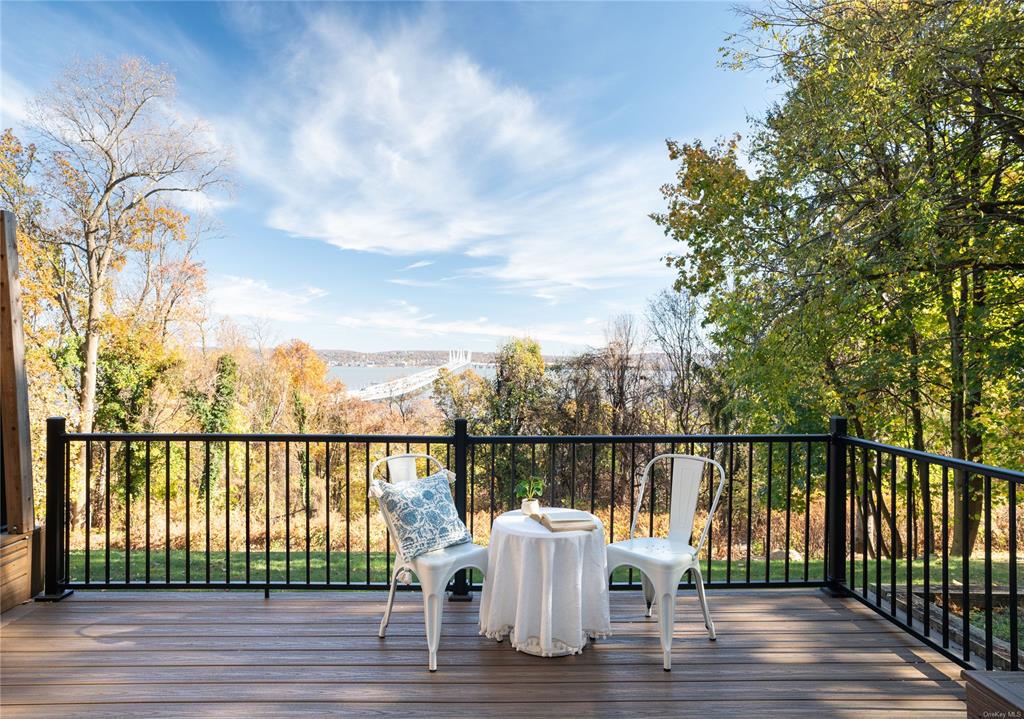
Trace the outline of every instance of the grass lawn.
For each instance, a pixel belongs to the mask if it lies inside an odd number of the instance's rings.
[[[347,570],[353,584],[366,583],[368,558],[365,553],[353,553],[348,565],[346,553],[331,552],[331,583],[345,583]],[[389,580],[387,558],[384,552],[371,552],[369,556],[370,583],[383,584]],[[326,582],[326,554],[322,551],[311,551],[309,555],[309,582],[320,583]],[[286,582],[288,561],[284,551],[271,551],[270,556],[270,582]],[[175,549],[170,552],[171,582],[185,582],[185,550]],[[306,582],[306,553],[294,549],[291,554],[291,581],[301,583]],[[225,552],[212,550],[210,557],[210,582],[225,582]],[[123,550],[112,550],[110,556],[110,581],[123,582],[125,577],[125,556]],[[150,568],[152,582],[160,583],[165,580],[165,555],[162,549],[151,551]],[[252,551],[250,558],[250,577],[255,584],[266,578],[264,551]],[[198,582],[205,581],[207,570],[204,552],[192,551],[190,559],[192,580]],[[85,576],[85,551],[71,551],[70,556],[70,575],[74,581],[83,581]],[[132,582],[145,582],[145,553],[134,549],[131,554]],[[105,555],[103,549],[90,551],[91,577],[93,581],[103,581]],[[234,550],[231,554],[231,581],[243,581],[245,576],[245,552]],[[709,576],[705,562],[702,566],[706,581],[722,582],[726,580],[727,561],[714,559]],[[751,559],[751,582],[763,582],[765,575],[765,560]],[[772,560],[770,581],[783,581],[785,577],[785,560]],[[731,578],[735,582],[746,581],[746,566],[743,560],[733,560]],[[810,581],[822,580],[823,575],[823,561],[811,560],[808,567]],[[803,577],[803,563],[790,562],[790,581],[801,581]],[[629,582],[629,568],[620,568],[613,573],[614,582]],[[639,572],[633,571],[633,580],[639,585]]]
[[[387,558],[383,552],[353,554],[348,564],[346,554],[340,551],[331,553],[331,583],[345,583],[347,575],[353,584],[366,584],[368,568],[371,583],[384,584],[389,580]],[[270,581],[276,583],[288,581],[288,562],[285,551],[271,551],[270,556]],[[322,550],[309,553],[309,581],[315,583],[326,582],[326,555]],[[294,550],[291,554],[291,581],[299,585],[306,581],[306,554]],[[170,551],[171,582],[185,582],[185,550]],[[159,585],[165,579],[165,554],[161,549],[151,552],[150,562],[151,580]],[[125,556],[122,550],[112,550],[110,557],[110,581],[123,582],[125,577]],[[225,582],[225,552],[212,551],[210,557],[210,581]],[[253,583],[263,582],[265,575],[265,554],[261,551],[253,551],[250,556],[250,575]],[[194,551],[190,558],[192,580],[201,583],[205,581],[207,568],[203,551]],[[70,556],[70,575],[74,581],[83,581],[85,576],[85,551],[71,551]],[[705,581],[722,582],[726,580],[727,561],[713,559],[710,573],[702,562]],[[132,582],[145,582],[145,553],[136,550],[131,553]],[[995,610],[993,614],[994,635],[1009,640],[1009,612]],[[92,550],[90,554],[92,580],[102,582],[104,578],[104,550]],[[241,582],[245,577],[245,552],[231,552],[231,580]],[[1009,581],[1007,560],[993,561],[993,583],[1005,587]],[[971,559],[969,569],[971,585],[982,585],[984,578],[984,560]],[[962,577],[962,565],[960,557],[949,557],[949,572],[952,593]],[[764,582],[766,560],[751,558],[751,582]],[[741,559],[733,559],[731,577],[733,583],[746,581],[746,561]],[[941,589],[941,559],[932,558],[930,569],[932,591]],[[782,582],[785,578],[785,560],[771,560],[769,580]],[[807,567],[810,581],[820,581],[823,577],[823,560],[811,559]],[[923,559],[912,562],[913,585],[920,587],[923,583],[925,565]],[[897,560],[896,565],[897,588],[906,585],[906,560]],[[803,563],[790,561],[790,580],[796,582],[803,580]],[[613,573],[613,582],[622,583],[630,581],[630,569],[620,568]],[[883,587],[889,584],[890,559],[881,561]],[[984,629],[984,614],[975,610],[971,613],[971,624]],[[853,588],[859,591],[862,577],[862,565],[857,562]],[[868,564],[869,585],[874,582],[875,564],[872,559]],[[1018,563],[1018,577],[1024,577],[1024,565]],[[639,573],[633,570],[632,579],[639,587]],[[474,576],[472,581],[479,582],[480,576]]]

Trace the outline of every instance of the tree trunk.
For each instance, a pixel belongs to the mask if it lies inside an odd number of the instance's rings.
[[[919,360],[920,344],[916,328],[912,325],[910,330],[909,339],[911,385],[909,394],[911,407],[912,433],[913,449],[925,452],[923,421],[921,401]],[[920,461],[917,468],[920,485],[922,511],[921,513],[925,530],[923,534],[923,555],[934,554],[934,530],[932,504],[927,461]]]
[[[961,269],[958,274],[959,302],[954,304],[951,288],[945,283],[943,289],[943,303],[945,307],[950,334],[950,354],[951,384],[949,414],[950,424],[951,454],[955,458],[968,459],[965,437],[965,354],[963,340],[964,313],[968,300],[968,285],[966,271]],[[970,556],[977,536],[979,525],[980,496],[978,478],[968,478],[965,472],[956,469],[954,473],[954,521],[951,553],[956,556]]]
[[[79,391],[79,433],[91,433],[94,427],[95,405],[97,382],[99,340],[100,291],[96,288],[89,292],[86,324],[84,332],[84,347],[82,353],[82,368]],[[73,490],[70,494],[71,508],[71,525],[84,524],[85,520],[83,509],[85,505],[86,485],[89,480],[85,478],[77,492]],[[103,488],[102,479],[97,476],[94,489],[97,496],[102,496]],[[82,443],[79,467],[85,467],[85,443]]]

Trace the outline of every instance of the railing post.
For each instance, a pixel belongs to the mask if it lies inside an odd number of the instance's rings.
[[[62,579],[64,574],[62,541],[63,535],[65,467],[66,437],[66,426],[64,417],[49,417],[47,421],[46,470],[46,489],[44,593],[35,599],[39,601],[58,601],[70,595],[73,591],[62,588]]]
[[[467,502],[468,484],[467,480],[468,464],[467,458],[469,441],[467,420],[460,418],[455,420],[454,427],[454,471],[456,475],[455,488],[455,505],[460,518],[465,523],[467,518]],[[467,572],[463,569],[456,573],[453,584],[453,588],[448,597],[449,601],[471,601],[470,587],[467,578]]]
[[[846,579],[845,571],[846,563],[846,505],[847,501],[846,486],[847,473],[846,448],[843,438],[847,435],[847,421],[845,417],[831,416],[829,426],[829,464],[826,545],[828,549],[827,588],[834,595],[841,595],[846,593],[844,586]]]

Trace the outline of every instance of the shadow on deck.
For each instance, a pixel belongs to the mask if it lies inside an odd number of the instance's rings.
[[[655,619],[644,619],[642,598],[634,592],[612,592],[613,637],[600,640],[575,657],[541,660],[477,635],[477,602],[446,604],[438,673],[427,672],[420,594],[400,593],[386,640],[375,636],[385,595],[377,592],[275,593],[266,601],[259,592],[81,592],[58,604],[26,604],[4,615],[0,631],[0,705],[4,718],[61,716],[231,717],[358,716],[490,717],[509,712],[519,717],[680,716],[781,717],[911,717],[966,716],[958,667],[851,599],[836,599],[814,590],[711,591],[708,595],[719,639],[708,642],[692,591],[679,595],[672,673],[662,671]]]

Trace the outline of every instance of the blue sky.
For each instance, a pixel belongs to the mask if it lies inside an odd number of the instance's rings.
[[[455,3],[451,4],[149,3],[4,3],[2,7],[2,124],[24,133],[25,102],[48,85],[62,66],[76,56],[137,54],[168,66],[178,78],[180,111],[204,119],[233,158],[231,193],[191,202],[214,215],[218,227],[200,247],[207,270],[211,319],[226,315],[243,326],[258,325],[276,341],[298,336],[321,348],[371,350],[463,347],[488,351],[509,335],[531,334],[551,353],[599,345],[608,319],[622,312],[642,313],[649,298],[674,280],[660,259],[674,247],[646,215],[663,207],[659,187],[674,176],[663,140],[711,139],[747,129],[747,116],[760,113],[775,94],[764,73],[728,71],[717,66],[724,37],[742,24],[728,4]]]

